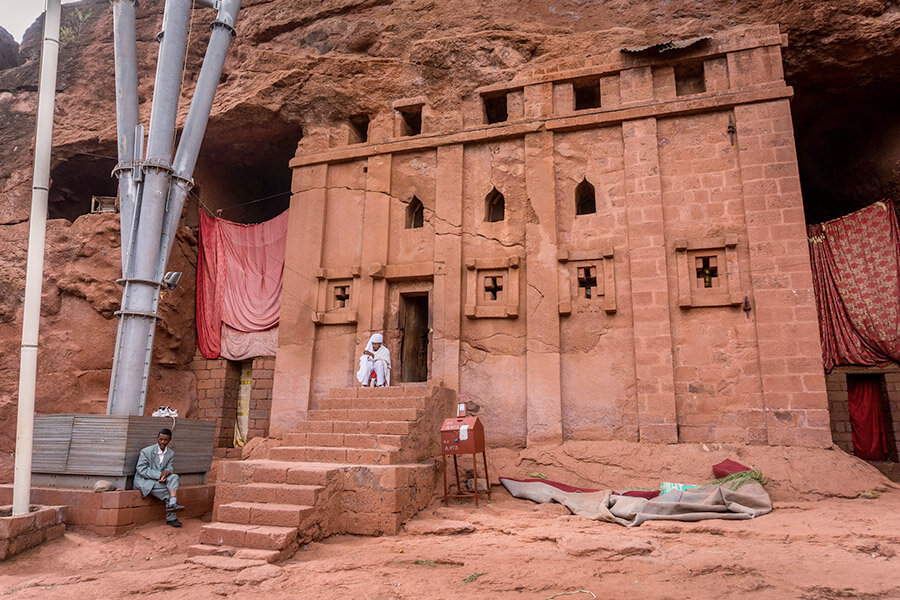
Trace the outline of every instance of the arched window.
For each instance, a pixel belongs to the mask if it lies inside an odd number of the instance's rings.
[[[576,215],[592,214],[596,213],[595,192],[593,185],[589,183],[585,178],[578,185],[575,190],[575,195]]]
[[[424,226],[424,207],[421,201],[414,195],[408,204],[406,211],[405,229],[420,228]]]
[[[485,198],[485,222],[499,222],[504,220],[505,216],[505,200],[503,195],[494,187]]]

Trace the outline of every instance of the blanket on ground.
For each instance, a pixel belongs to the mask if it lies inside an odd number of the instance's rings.
[[[591,519],[611,522],[626,526],[637,526],[649,520],[697,521],[707,519],[749,519],[769,513],[772,509],[771,500],[761,484],[754,481],[743,484],[737,490],[725,485],[712,484],[684,491],[672,491],[652,499],[619,495],[607,489],[593,492],[566,491],[554,482],[542,481],[524,481],[501,477],[500,481],[513,497],[532,500],[539,503],[557,502],[565,506],[574,514]]]

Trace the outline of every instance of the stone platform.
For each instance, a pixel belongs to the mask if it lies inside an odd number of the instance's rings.
[[[31,506],[28,514],[12,516],[12,506],[0,506],[0,561],[50,540],[62,536],[66,527],[66,507],[60,506]]]
[[[435,458],[440,453],[438,432],[443,418],[452,413],[455,394],[448,389],[422,384],[388,387],[334,389],[293,433],[285,434],[279,447],[271,448],[266,459],[222,463],[216,489],[214,522],[201,528],[200,544],[190,547],[192,555],[224,554],[242,558],[276,561],[291,555],[299,544],[337,533],[370,535],[393,534],[432,499],[439,472]]]
[[[77,529],[107,536],[119,535],[143,524],[166,519],[163,503],[152,497],[143,498],[139,490],[122,490],[98,493],[88,490],[45,488],[31,488],[31,502],[40,505],[66,507],[69,525]],[[188,518],[200,516],[212,510],[216,485],[206,484],[193,486],[181,486],[178,493],[179,503],[187,507],[180,515]],[[1,485],[0,490],[0,505],[12,502],[12,485]]]

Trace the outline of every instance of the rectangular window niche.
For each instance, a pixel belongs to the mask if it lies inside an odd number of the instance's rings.
[[[737,234],[722,237],[699,239],[678,239],[675,243],[675,249],[678,278],[679,306],[684,308],[739,305],[743,303],[743,295],[740,288],[740,267],[736,249],[738,241]]]
[[[331,269],[317,269],[316,276],[318,283],[316,309],[312,316],[313,322],[319,325],[348,324],[356,323],[358,311],[358,284],[361,270],[359,266]]]
[[[519,303],[519,282],[521,257],[515,256],[506,258],[490,259],[470,259],[466,261],[466,294],[465,313],[468,318],[517,318]]]
[[[558,260],[561,266],[559,314],[568,315],[572,313],[574,305],[582,303],[600,303],[606,313],[611,314],[617,312],[616,299],[616,289],[614,260],[614,251],[612,246],[598,250],[572,251],[562,248],[558,253]]]

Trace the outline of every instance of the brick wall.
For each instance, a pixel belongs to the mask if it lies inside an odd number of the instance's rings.
[[[882,389],[883,409],[887,427],[886,433],[889,446],[889,460],[897,461],[900,454],[900,368],[886,369],[848,368],[834,371],[826,376],[826,383],[829,403],[832,437],[835,444],[846,452],[853,454],[852,433],[848,404],[847,375],[883,375]]]
[[[224,359],[204,359],[198,352],[189,366],[197,378],[199,413],[199,419],[216,422],[215,448],[232,448],[233,444],[241,370],[241,362]],[[271,357],[252,358],[252,382],[249,419],[248,438],[268,436],[275,359]]]
[[[252,384],[250,400],[248,440],[258,436],[267,437],[269,433],[269,425],[271,408],[275,361],[275,357],[258,357],[253,359],[252,372]]]

